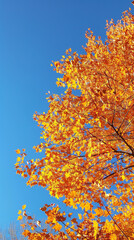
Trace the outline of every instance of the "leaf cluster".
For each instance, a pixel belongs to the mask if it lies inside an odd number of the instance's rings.
[[[33,148],[38,152],[45,152],[44,158],[40,159],[25,161],[25,152],[20,153],[17,149],[18,156],[16,166],[17,173],[28,178],[27,184],[31,186],[38,185],[46,187],[50,194],[57,198],[65,197],[63,201],[66,205],[77,209],[79,205],[85,214],[78,213],[78,219],[72,218],[68,223],[66,214],[60,212],[59,206],[46,205],[41,209],[47,216],[46,223],[51,225],[55,231],[55,235],[47,233],[44,229],[38,233],[25,229],[24,234],[29,239],[96,239],[134,239],[133,225],[134,217],[134,180],[133,175],[134,161],[134,17],[129,11],[124,12],[121,20],[116,24],[112,21],[106,25],[107,31],[107,39],[104,44],[99,37],[98,41],[90,30],[86,33],[87,43],[85,49],[85,54],[80,56],[76,53],[72,53],[71,49],[66,51],[66,56],[62,56],[61,61],[53,62],[54,68],[56,72],[62,74],[63,77],[57,79],[57,85],[65,88],[64,94],[60,96],[55,94],[48,96],[49,108],[48,112],[40,114],[34,113],[34,119],[42,129],[41,138],[43,142]],[[65,231],[61,231],[64,225]]]

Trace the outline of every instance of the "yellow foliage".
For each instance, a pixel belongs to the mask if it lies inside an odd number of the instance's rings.
[[[62,77],[57,79],[57,85],[66,87],[63,95],[54,94],[52,95],[48,94],[49,109],[47,113],[38,114],[37,111],[34,115],[34,119],[42,129],[41,138],[43,142],[33,148],[39,153],[44,151],[44,156],[40,159],[25,161],[26,154],[17,149],[15,153],[20,154],[15,165],[17,173],[24,177],[28,177],[27,185],[33,186],[36,185],[46,187],[52,196],[58,199],[64,197],[63,203],[75,209],[81,208],[81,214],[78,215],[79,220],[67,213],[69,220],[66,226],[66,214],[60,212],[60,208],[50,204],[45,205],[43,210],[47,216],[46,222],[56,231],[55,235],[49,233],[43,229],[41,233],[35,233],[25,230],[23,235],[28,237],[28,240],[35,239],[43,240],[48,239],[89,239],[97,240],[97,236],[103,239],[115,240],[128,238],[133,239],[134,206],[133,208],[134,196],[133,197],[134,188],[134,180],[133,176],[134,160],[134,65],[134,17],[130,12],[126,11],[123,15],[121,20],[116,24],[112,21],[106,25],[107,31],[107,39],[104,44],[99,37],[97,41],[91,30],[86,31],[87,43],[85,49],[85,54],[79,56],[76,52],[72,53],[70,49],[66,51],[67,56],[63,55],[61,61],[52,62],[56,72],[62,74]],[[33,218],[28,216],[25,211],[24,216],[32,231],[36,226],[32,225]],[[65,233],[61,232],[62,225],[65,225]],[[22,219],[22,215],[18,215],[18,220]],[[21,208],[25,209],[26,205]]]

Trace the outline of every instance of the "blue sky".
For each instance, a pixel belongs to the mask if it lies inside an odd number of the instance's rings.
[[[55,81],[58,76],[50,66],[52,60],[60,60],[61,56],[64,55],[66,49],[71,48],[79,53],[83,53],[82,45],[86,45],[85,32],[90,27],[96,36],[101,36],[104,42],[105,37],[105,28],[106,20],[113,18],[116,22],[121,16],[122,12],[133,7],[130,0],[114,0],[110,1],[104,0],[98,0],[94,1],[90,0],[37,0],[0,0],[0,116],[0,208],[0,229],[6,229],[11,222],[16,222],[17,217],[17,213],[23,204],[26,204],[29,212],[32,216],[33,214],[38,218],[44,218],[43,213],[38,209],[46,203],[59,202],[52,198],[46,190],[39,187],[35,187],[31,188],[25,185],[26,180],[15,173],[14,165],[16,161],[16,155],[15,150],[25,148],[28,155],[28,159],[32,158],[36,156],[32,147],[40,142],[40,130],[37,126],[32,117],[35,111],[42,112],[48,110],[48,106],[45,93],[49,91],[52,93],[61,93],[62,89],[56,87]]]

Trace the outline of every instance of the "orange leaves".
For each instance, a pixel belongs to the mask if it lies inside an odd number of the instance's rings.
[[[19,209],[18,214],[21,214],[23,212],[20,210]]]
[[[115,234],[111,234],[110,236],[110,240],[117,240],[117,235]]]
[[[40,210],[45,211],[46,211],[47,207],[45,206],[41,208],[40,209]]]
[[[102,209],[99,207],[94,210],[96,214],[96,216],[100,217],[105,216],[107,217],[108,216],[107,211]]]
[[[60,231],[62,227],[62,225],[58,223],[56,223],[52,228],[56,231]]]
[[[20,225],[23,229],[27,226],[25,224],[20,224]]]
[[[74,223],[78,224],[77,220],[78,219],[74,218],[70,221],[73,223]]]
[[[93,223],[94,230],[94,234],[95,240],[96,240],[96,239],[98,232],[98,222],[94,220]]]
[[[86,202],[84,206],[86,212],[90,210],[91,210],[91,204],[88,202]]]
[[[48,188],[49,194],[57,198],[65,197],[63,201],[66,205],[75,209],[81,209],[78,215],[78,220],[69,212],[66,217],[65,212],[61,213],[58,206],[45,204],[41,209],[47,216],[46,224],[48,224],[57,232],[55,236],[51,235],[45,230],[39,234],[23,232],[30,239],[63,239],[83,239],[81,238],[97,240],[97,236],[103,239],[118,239],[126,235],[132,239],[133,206],[132,208],[134,186],[133,182],[134,136],[134,69],[134,42],[133,38],[134,34],[134,29],[133,24],[134,18],[127,10],[123,15],[121,20],[114,24],[112,20],[109,24],[107,21],[107,39],[104,45],[99,37],[97,41],[91,30],[86,33],[87,43],[85,50],[85,54],[79,57],[76,52],[72,54],[70,49],[66,51],[66,56],[63,55],[61,61],[52,62],[56,71],[62,74],[62,77],[57,79],[57,85],[67,87],[62,95],[53,94],[53,95],[48,94],[49,109],[47,113],[38,114],[37,111],[34,115],[34,119],[42,129],[41,137],[42,141],[39,145],[33,147],[37,153],[44,152],[44,157],[33,160],[25,161],[26,154],[23,148],[23,154],[18,148],[15,152],[19,155],[15,166],[17,173],[24,177],[29,177],[27,183],[31,186],[37,185]],[[21,220],[23,215],[27,220],[31,231],[36,231],[36,226],[41,228],[41,224],[32,224],[33,218],[20,210],[18,219]],[[65,225],[65,234],[62,230],[62,225]],[[111,221],[106,219],[111,216]],[[69,222],[65,221],[69,218]],[[118,224],[113,225],[113,222]]]
[[[80,214],[78,214],[79,219],[81,220],[82,219],[82,215]]]
[[[84,208],[86,212],[90,210],[91,210],[91,203],[87,202],[82,202],[80,205],[80,206],[83,210]]]
[[[66,54],[69,54],[72,50],[70,47],[67,51],[66,49]]]
[[[66,219],[66,217],[65,217],[60,214],[61,215],[57,215],[56,218],[56,220],[59,222],[64,222]]]
[[[25,231],[21,234],[26,237],[29,236],[30,232],[31,231],[25,230],[23,230]]]
[[[22,218],[22,215],[19,215],[17,219],[18,220],[22,220],[23,216]]]
[[[22,208],[23,209],[18,211],[18,215],[19,215],[17,219],[18,220],[22,220],[23,218],[23,216],[25,216],[24,210],[23,212],[21,211],[23,210],[26,208],[26,205],[23,205]]]
[[[113,233],[115,230],[115,224],[114,226],[113,222],[106,220],[105,225],[104,223],[103,229],[105,229],[107,233]]]
[[[68,217],[71,217],[72,215],[72,213],[70,213],[69,212]]]
[[[20,149],[17,149],[16,152],[18,154],[22,153],[21,152]],[[25,152],[25,149],[22,149],[23,153]]]
[[[16,151],[17,154],[20,154],[20,150],[18,148]]]
[[[26,205],[23,205],[22,207],[23,211],[26,207]]]

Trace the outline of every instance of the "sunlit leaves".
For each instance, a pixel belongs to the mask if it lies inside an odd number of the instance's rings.
[[[27,230],[23,230],[25,231],[21,234],[24,235],[26,238],[29,234],[31,232]]]
[[[22,220],[22,215],[19,215],[17,219],[18,220]]]
[[[23,205],[22,207],[23,211],[26,207],[26,205]]]
[[[94,234],[95,240],[96,240],[97,235],[98,231],[98,222],[94,220],[93,223],[94,230]]]
[[[16,151],[17,154],[20,154],[20,150],[18,148]]]
[[[19,209],[18,214],[21,214],[23,212],[20,210]]]
[[[57,85],[65,88],[64,94],[59,95],[47,93],[47,98],[49,105],[49,109],[47,113],[38,114],[37,111],[33,116],[38,125],[42,129],[41,138],[41,143],[33,148],[38,153],[43,152],[45,157],[38,159],[25,160],[26,155],[25,150],[15,150],[18,155],[15,166],[17,173],[24,177],[28,177],[27,185],[33,186],[36,185],[46,187],[50,194],[58,199],[64,196],[63,202],[68,206],[78,210],[78,220],[72,213],[66,214],[61,212],[58,206],[45,204],[41,209],[47,217],[46,223],[50,225],[55,232],[55,235],[47,233],[43,228],[38,235],[35,231],[40,225],[31,223],[34,219],[23,211],[23,215],[27,219],[30,229],[23,233],[30,239],[70,239],[106,239],[133,239],[133,218],[134,182],[133,178],[134,158],[134,51],[134,18],[132,14],[126,11],[123,15],[121,20],[116,24],[112,21],[106,25],[107,31],[107,39],[104,44],[99,37],[97,41],[90,28],[86,34],[87,43],[85,49],[85,54],[79,56],[76,52],[72,53],[71,49],[67,50],[60,61],[53,62],[54,68],[57,72],[62,74],[62,77],[57,79]],[[65,233],[61,230],[64,225]],[[19,221],[23,218],[19,215]]]

